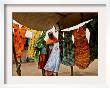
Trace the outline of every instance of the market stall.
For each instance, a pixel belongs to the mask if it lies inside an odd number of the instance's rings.
[[[20,71],[21,63],[22,53],[24,49],[25,43],[26,42],[25,37],[28,37],[32,40],[29,42],[28,51],[28,57],[36,59],[33,61],[38,61],[39,56],[38,58],[40,51],[36,52],[35,48],[39,49],[42,47],[43,41],[46,35],[46,32],[52,28],[54,26],[56,32],[58,32],[58,37],[59,43],[60,57],[59,61],[57,58],[58,63],[61,63],[67,66],[70,66],[71,68],[71,75],[73,75],[73,66],[76,65],[81,69],[85,69],[89,66],[90,62],[97,58],[98,58],[98,13],[87,13],[83,12],[77,13],[43,13],[17,12],[13,12],[12,17],[13,15],[13,20],[19,23],[19,25],[13,22],[13,28],[14,30],[13,35],[14,33],[13,38],[14,42],[13,43],[13,49],[15,61],[16,62],[17,72],[20,77],[21,73],[21,69]],[[87,35],[86,31],[88,27],[90,35],[89,39],[88,41],[86,37]],[[47,68],[48,64],[44,67],[46,71],[47,70],[51,68]],[[52,56],[56,53],[56,55],[59,55],[55,52],[53,50],[54,54],[52,55],[50,53],[50,56]],[[84,24],[82,24],[77,27],[76,26],[81,23],[83,23]],[[50,63],[50,59],[46,61],[49,63]],[[58,69],[56,72],[56,75],[58,75]],[[55,60],[53,61],[56,61],[56,58],[54,58]],[[72,40],[72,36],[74,37]],[[37,47],[35,46],[37,43]],[[44,76],[44,72],[42,72],[43,74]],[[57,69],[59,66],[58,64]],[[46,73],[50,74],[49,72]],[[74,43],[73,41],[74,38]],[[84,23],[82,22],[86,22]],[[55,62],[54,64],[56,64]]]

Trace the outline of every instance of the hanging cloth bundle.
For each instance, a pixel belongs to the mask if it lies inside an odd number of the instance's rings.
[[[80,26],[80,28],[73,31],[74,38],[74,42],[75,50],[74,48],[75,56],[75,65],[79,67],[80,69],[84,69],[88,67],[90,62],[90,57],[89,59],[90,55],[90,50],[88,42],[86,36],[86,28],[82,26],[81,28]]]
[[[69,66],[73,66],[74,64],[74,52],[73,51],[74,47],[72,39],[72,33],[69,31],[65,31],[64,34],[63,48],[63,55],[62,64]]]
[[[24,47],[26,40],[25,38],[26,28],[27,27],[23,26],[20,28],[18,24],[14,24],[13,26],[14,32],[14,46],[16,54],[16,58],[19,59],[21,59],[23,54]]]
[[[20,28],[18,24],[13,24],[14,33],[13,40],[14,38],[13,42],[14,46],[13,44],[13,51],[16,64],[17,71],[16,69],[16,71],[19,76],[21,76],[21,68],[20,70],[21,66],[21,59],[23,55],[24,46],[26,41],[25,36],[26,31],[26,27],[24,26],[23,26]]]
[[[35,46],[36,42],[38,39],[41,33],[41,31],[31,30],[30,30],[32,33],[32,40],[31,38],[30,43],[28,49],[28,57],[34,59],[35,55]]]
[[[86,24],[86,27],[89,29],[90,33],[89,46],[90,44],[90,58],[92,62],[93,60],[98,58],[98,17],[94,18],[93,20]]]
[[[39,61],[39,56],[41,52],[44,47],[43,42],[46,35],[46,32],[43,32],[42,34],[38,39],[36,43],[36,46],[35,47],[37,48],[35,54],[34,61],[37,62]]]
[[[59,31],[59,42],[60,54],[60,58],[62,62],[63,56],[63,32],[61,31]]]

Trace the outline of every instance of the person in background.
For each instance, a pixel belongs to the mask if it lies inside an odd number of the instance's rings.
[[[44,67],[47,61],[47,52],[46,45],[46,41],[43,41],[43,44],[41,48],[40,49],[40,54],[39,58],[38,67],[40,69],[42,69],[42,74],[44,77],[45,73]]]

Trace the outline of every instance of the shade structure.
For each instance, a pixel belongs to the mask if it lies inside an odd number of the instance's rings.
[[[29,28],[32,28],[34,30],[38,30],[38,31],[42,30],[45,31],[51,29],[54,25],[59,24],[60,28],[63,29],[71,27],[76,25],[84,21],[90,20],[91,19],[95,17],[96,16],[98,16],[98,13],[96,12],[67,12],[69,13],[65,12],[13,12],[12,15],[13,20],[14,20],[23,25]]]

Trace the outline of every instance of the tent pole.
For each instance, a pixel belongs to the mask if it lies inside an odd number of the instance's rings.
[[[69,66],[71,67],[71,76],[73,76],[73,66]]]
[[[58,76],[58,72],[56,72],[56,76]]]

